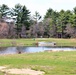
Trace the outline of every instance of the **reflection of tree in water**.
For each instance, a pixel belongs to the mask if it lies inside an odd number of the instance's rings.
[[[8,47],[0,47],[0,54],[4,54],[6,51]]]
[[[7,47],[0,47],[0,51],[3,51],[7,49]]]
[[[18,55],[19,54],[26,52],[24,51],[25,47],[16,47]]]

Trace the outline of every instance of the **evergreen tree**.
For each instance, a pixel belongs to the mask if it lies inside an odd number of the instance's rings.
[[[0,5],[0,16],[1,18],[6,16],[8,12],[9,8],[7,5],[3,4],[2,5],[1,7]]]

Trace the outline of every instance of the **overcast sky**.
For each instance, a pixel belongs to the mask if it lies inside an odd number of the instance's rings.
[[[31,14],[34,14],[36,10],[37,11],[41,14],[40,15],[44,16],[42,15],[46,15],[45,14],[47,10],[47,9],[52,8],[53,10],[60,11],[62,9],[66,10],[70,9],[68,10],[73,10],[73,9],[76,5],[76,0],[0,0],[0,5],[3,4],[5,4],[9,6],[9,7],[13,7],[16,5],[14,4],[20,3],[21,5],[25,5],[27,8],[28,9],[31,11]]]

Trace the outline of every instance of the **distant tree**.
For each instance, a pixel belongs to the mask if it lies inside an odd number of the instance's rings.
[[[22,9],[22,5],[18,4],[16,4],[14,9],[13,7],[13,16],[17,16],[16,29],[17,36],[19,37],[19,34],[21,30],[21,15]]]
[[[54,11],[53,9],[49,8],[47,11],[47,12],[44,18],[45,20],[43,21],[45,22],[46,19],[47,21],[46,22],[50,22],[46,24],[45,25],[49,24],[47,25],[51,28],[47,29],[51,31],[47,33],[50,35],[48,36],[52,37],[56,37],[57,33],[57,19],[59,15],[58,12]],[[51,20],[49,21],[48,21],[49,18]]]
[[[37,26],[34,24],[30,26],[30,31],[31,37],[35,37],[33,38],[37,37],[37,33],[38,29],[37,31]]]
[[[28,9],[24,6],[23,5],[21,16],[22,14],[21,19],[21,24],[22,24],[27,27],[25,28],[28,29],[30,25],[29,21],[30,23],[30,14],[29,10],[26,10]]]
[[[19,34],[21,34],[21,38],[25,38],[26,36],[26,27],[23,25],[21,29],[21,33]]]
[[[4,5],[0,6],[0,10],[1,18],[6,16],[8,12],[9,8],[7,5],[3,4]]]
[[[39,26],[39,21],[41,18],[40,14],[38,14],[40,13],[36,11],[34,15],[33,16],[32,20],[31,21],[32,25],[30,27],[31,35],[32,33],[33,37],[38,37],[39,29],[40,29]]]
[[[44,36],[49,37],[50,37],[51,34],[52,36],[51,31],[51,27],[50,22],[51,24],[51,19],[49,18],[47,18],[43,20],[44,32]]]
[[[39,29],[38,36],[40,37],[44,37],[44,33],[45,31],[44,26],[42,22],[39,22],[38,27],[39,25]]]
[[[17,4],[16,3],[15,8],[13,8],[14,13],[13,11],[13,13],[16,17],[17,15],[17,20],[16,25],[17,35],[19,36],[21,32],[22,28],[22,26],[25,26],[27,30],[28,29],[30,25],[30,21],[29,18],[30,14],[29,9],[28,11],[26,7],[19,4]]]
[[[74,7],[73,10],[74,14],[76,14],[76,7]]]
[[[17,37],[16,33],[15,26],[13,22],[12,22],[8,25],[9,27],[8,38],[16,38]]]
[[[0,19],[2,16],[0,12],[0,14]]]
[[[69,38],[67,37],[71,38],[72,37],[74,32],[73,28],[71,24],[67,24],[66,27],[66,31],[65,29],[66,34],[66,38]]]
[[[64,36],[64,31],[66,27],[66,23],[65,20],[66,22],[65,17],[65,12],[66,11],[62,10],[59,12],[59,16],[57,20],[57,31],[60,35],[61,38],[65,37]]]
[[[53,9],[49,8],[47,11],[45,16],[43,17],[46,18],[52,18],[52,15],[54,11]]]
[[[34,16],[33,17],[33,18],[36,23],[37,25],[37,23],[41,18],[41,17],[39,13],[39,12],[36,11]]]
[[[39,37],[44,35],[44,27],[40,22],[36,25],[34,25],[34,24],[30,26],[30,31],[31,37],[36,37],[34,38]]]
[[[73,13],[71,17],[71,22],[73,30],[74,31],[72,37],[76,37],[76,6],[73,10]]]
[[[0,38],[7,38],[8,37],[9,27],[6,22],[2,21],[0,21]]]

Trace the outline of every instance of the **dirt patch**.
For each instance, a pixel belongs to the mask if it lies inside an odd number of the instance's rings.
[[[32,70],[30,69],[8,69],[7,72],[11,74],[22,74],[35,75],[42,75],[44,72]]]
[[[45,73],[41,71],[37,71],[30,69],[4,69],[7,67],[0,66],[0,70],[6,73],[13,74],[20,74],[33,75],[43,75]]]
[[[6,68],[7,67],[1,66],[0,65],[0,70],[2,70]]]

